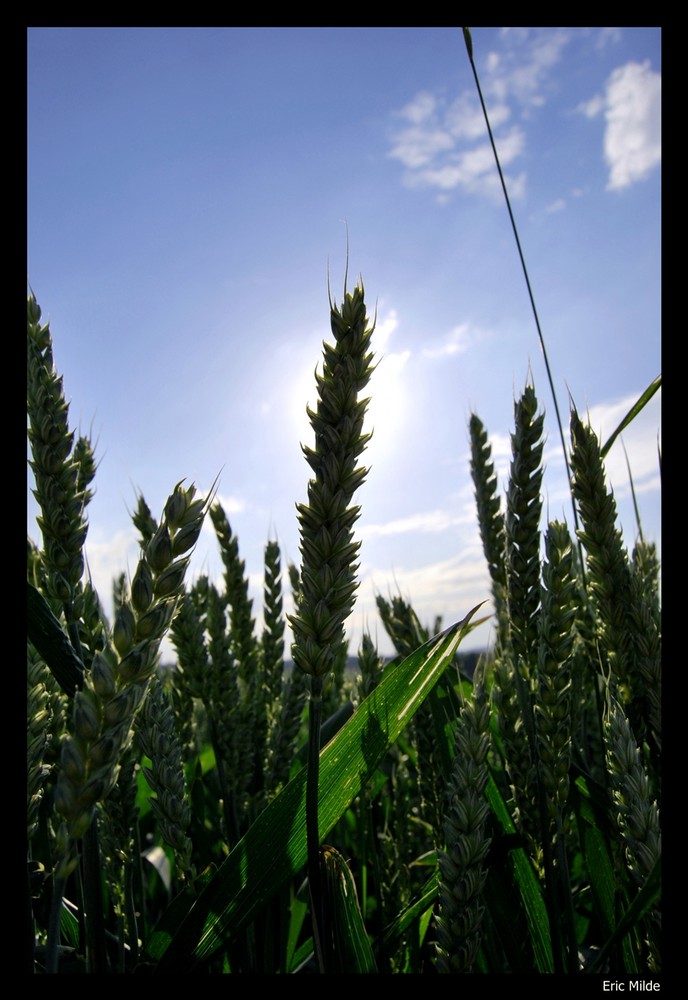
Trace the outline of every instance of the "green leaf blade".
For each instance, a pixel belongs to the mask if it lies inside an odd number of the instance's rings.
[[[661,387],[662,376],[658,375],[641,395],[631,408],[617,427],[608,438],[601,450],[601,457],[605,458],[616,439],[622,432],[633,421]]]
[[[513,876],[529,931],[529,939],[532,945],[536,971],[542,973],[550,973],[554,971],[552,948],[548,914],[541,889],[531,863],[522,847],[518,846],[509,850]],[[494,813],[507,837],[513,837],[517,832],[494,778],[489,777],[486,794]],[[508,925],[515,925],[514,915],[510,914]],[[504,892],[500,894],[505,898],[509,895]]]

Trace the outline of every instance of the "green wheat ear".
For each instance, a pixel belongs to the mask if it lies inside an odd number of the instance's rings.
[[[482,899],[482,892],[487,876],[486,857],[491,841],[487,831],[489,809],[484,794],[488,779],[487,759],[490,743],[490,709],[483,682],[481,668],[477,668],[472,697],[463,701],[455,735],[455,755],[448,787],[448,802],[444,820],[445,850],[438,851],[440,878],[440,914],[437,919],[437,968],[440,973],[470,972],[481,944],[481,927],[485,908]]]
[[[139,747],[151,760],[151,767],[142,767],[148,783],[157,796],[149,798],[151,808],[157,820],[162,839],[174,850],[181,879],[194,879],[195,873],[192,863],[192,845],[187,835],[191,814],[182,762],[181,748],[175,727],[172,701],[158,676],[152,679],[149,692],[136,721],[136,740]]]
[[[615,696],[614,687],[612,682],[604,724],[604,734],[610,790],[612,820],[618,832],[626,866],[635,884],[641,888],[649,878],[661,859],[661,833],[659,807],[654,791],[650,774],[623,707]],[[644,921],[648,951],[648,963],[652,971],[661,972],[661,912],[658,906],[652,906],[648,912]]]
[[[502,647],[506,644],[508,635],[507,588],[505,562],[506,539],[504,515],[501,510],[501,503],[498,491],[498,479],[492,459],[492,451],[485,428],[476,414],[472,414],[469,423],[471,450],[471,474],[474,487],[480,536],[491,579],[493,603],[495,607],[498,643]]]
[[[37,519],[43,538],[42,552],[44,591],[58,617],[63,612],[74,651],[82,657],[78,624],[83,612],[82,578],[85,564],[83,550],[88,528],[85,511],[92,494],[88,487],[95,473],[95,461],[90,442],[81,436],[75,443],[75,433],[69,427],[69,407],[64,394],[63,379],[55,368],[49,323],[41,324],[41,309],[32,294],[27,300],[27,413],[29,420],[28,434],[32,457],[30,463],[35,482],[34,495],[40,507],[40,514]]]
[[[617,509],[613,491],[607,489],[604,466],[599,442],[591,428],[583,425],[574,408],[571,415],[573,489],[582,524],[579,536],[585,549],[589,587],[598,609],[600,646],[629,710],[629,719],[639,739],[649,737],[657,765],[661,749],[661,631],[656,596],[648,593],[647,581],[630,560],[617,524]]]
[[[572,734],[573,730],[571,700],[573,656],[576,635],[574,626],[580,611],[578,600],[578,585],[572,541],[566,524],[552,521],[548,527],[545,540],[545,559],[543,563],[542,612],[539,623],[539,641],[537,679],[537,697],[534,707],[540,775],[545,794],[549,825],[554,840],[561,826],[569,789],[569,773],[572,754]]]
[[[331,328],[335,338],[335,345],[323,344],[323,374],[316,374],[318,401],[316,410],[307,410],[315,436],[315,447],[301,446],[314,475],[308,485],[308,502],[297,505],[300,526],[302,563],[297,609],[289,618],[295,637],[292,653],[295,664],[311,677],[323,679],[331,670],[334,659],[344,643],[344,624],[353,609],[356,588],[357,558],[360,546],[353,538],[353,526],[359,515],[359,507],[351,505],[353,494],[365,479],[367,470],[356,463],[371,436],[362,430],[368,400],[357,398],[368,383],[373,370],[370,342],[374,326],[368,326],[363,287],[358,285],[352,293],[346,293],[340,308],[331,306]]]

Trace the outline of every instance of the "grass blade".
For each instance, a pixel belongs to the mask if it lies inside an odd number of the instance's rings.
[[[331,974],[354,973],[377,973],[377,968],[362,916],[353,876],[344,858],[336,849],[324,844],[320,849],[324,903],[328,926],[332,932],[331,939],[325,943],[326,972]]]
[[[401,938],[411,925],[430,909],[434,907],[439,895],[440,878],[437,866],[433,873],[423,887],[418,895],[414,897],[408,905],[384,930],[383,942],[385,950],[391,950],[395,943]]]
[[[653,381],[634,404],[620,423],[607,440],[601,450],[601,458],[606,457],[618,435],[628,426],[649,402],[661,386],[661,373]]]
[[[604,964],[612,948],[621,940],[625,939],[630,932],[658,902],[661,896],[661,859],[657,859],[645,884],[637,894],[628,909],[623,914],[612,935],[598,954],[593,965],[586,971],[595,972],[604,968]]]
[[[509,851],[513,874],[529,930],[529,938],[533,948],[536,971],[549,973],[554,971],[552,948],[548,916],[541,889],[531,863],[522,847],[516,847]],[[491,776],[485,791],[491,806],[507,837],[515,835],[516,830],[506,805],[494,780]],[[512,913],[509,918],[511,925],[516,924]]]
[[[588,788],[584,778],[579,776],[572,788],[583,856],[588,873],[596,917],[605,935],[609,937],[607,951],[612,943],[620,940],[614,933],[618,918],[618,891],[617,880],[608,840],[605,802],[595,802],[595,797]],[[639,971],[633,947],[628,939],[624,939],[621,947],[623,967],[626,972],[633,973]]]

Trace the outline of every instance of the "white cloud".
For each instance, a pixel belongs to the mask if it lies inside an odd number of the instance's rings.
[[[467,323],[462,323],[451,330],[444,342],[435,347],[425,348],[422,352],[423,356],[432,359],[436,359],[463,353],[469,349],[476,343],[485,339],[489,335]]]
[[[393,459],[403,445],[405,425],[412,419],[413,411],[409,404],[410,392],[407,375],[407,364],[413,353],[408,348],[391,350],[392,339],[399,325],[397,310],[385,308],[378,313],[371,342],[374,368],[366,393],[369,399],[364,426],[366,432],[372,432],[372,438],[367,448],[366,466],[378,468]]]
[[[598,94],[578,105],[578,111],[591,119],[603,113],[606,121],[604,140],[604,156],[609,168],[608,190],[620,190],[644,179],[661,161],[661,75],[651,71],[649,61],[642,64],[631,62],[615,69],[607,81],[604,95]]]
[[[650,69],[649,60],[641,64],[631,62],[616,69],[607,81],[605,115],[607,124],[604,141],[605,158],[610,168],[608,190],[620,190],[646,178],[661,161],[661,76]]]
[[[596,47],[600,49],[605,48],[607,44],[615,44],[619,42],[621,38],[621,30],[617,27],[604,27],[599,29],[599,33],[596,43]]]
[[[501,188],[491,146],[487,142],[472,149],[453,154],[435,167],[430,165],[406,174],[406,183],[410,186],[422,186],[435,187],[445,191],[460,187],[469,192],[495,198],[501,198]],[[525,138],[522,130],[514,128],[510,132],[496,140],[501,163],[504,168],[521,154],[525,144]],[[525,173],[518,176],[506,178],[511,197],[520,198],[525,190]]]
[[[588,118],[594,118],[603,113],[606,120],[604,139],[604,157],[609,167],[608,191],[618,191],[646,178],[662,160],[661,113],[662,91],[662,77],[650,69],[650,64],[647,60],[643,63],[628,63],[615,69],[607,81],[604,95],[598,94],[578,105],[578,110]]]
[[[564,28],[547,28],[541,29],[513,28],[501,30],[501,36],[506,46],[501,53],[489,53],[487,65],[489,74],[484,90],[499,101],[514,100],[525,106],[541,106],[544,102],[543,88],[551,71],[561,58],[561,53],[572,37],[571,30]]]
[[[433,115],[437,105],[437,101],[435,97],[428,92],[420,92],[414,99],[401,110],[400,114],[415,124],[419,124],[427,118]]]
[[[396,310],[391,309],[383,318],[379,317],[376,319],[372,342],[376,356],[378,357],[384,353],[391,336],[398,326],[398,318]]]
[[[113,613],[112,598],[113,583],[122,573],[126,573],[129,583],[134,574],[138,563],[140,548],[136,531],[133,527],[110,536],[104,537],[101,532],[89,530],[85,546],[87,573],[90,577],[106,615],[111,618]]]
[[[360,532],[360,537],[366,539],[383,536],[413,533],[431,533],[440,532],[464,522],[464,518],[453,512],[449,512],[445,510],[436,510],[423,512],[380,524],[361,525]]]
[[[218,492],[214,501],[217,503],[219,502],[227,515],[234,513],[242,512],[246,506],[244,501],[232,495],[225,495]]]
[[[605,109],[605,96],[597,94],[589,100],[585,102],[581,102],[578,106],[578,110],[588,118],[593,118],[598,116]]]
[[[561,211],[566,207],[566,203],[564,199],[560,198],[554,201],[547,206],[545,210],[547,214],[555,214]]]
[[[439,129],[426,129],[419,127],[414,127],[404,131],[398,135],[396,144],[389,153],[390,157],[398,159],[408,168],[415,169],[422,167],[432,162],[439,153],[453,148],[454,142],[450,134]]]
[[[486,129],[484,115],[478,99],[465,90],[450,106],[445,114],[445,124],[454,139],[462,139],[475,140],[484,138]],[[504,102],[490,107],[489,112],[491,126],[494,130],[506,122],[511,117],[511,111]]]

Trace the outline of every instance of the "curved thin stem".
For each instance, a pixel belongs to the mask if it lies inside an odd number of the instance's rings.
[[[575,527],[578,529],[578,519],[573,495],[572,478],[560,412],[547,352],[543,335],[517,228],[490,123],[473,57],[472,43],[469,28],[463,28],[464,38],[488,132],[507,208],[519,255],[542,352],[553,401],[569,485]]]
[[[323,679],[312,675],[309,708],[309,727],[306,808],[306,819],[309,890],[311,901],[314,946],[320,974],[325,972],[323,945],[323,924],[324,918],[320,872],[319,804],[318,797],[320,737]]]

